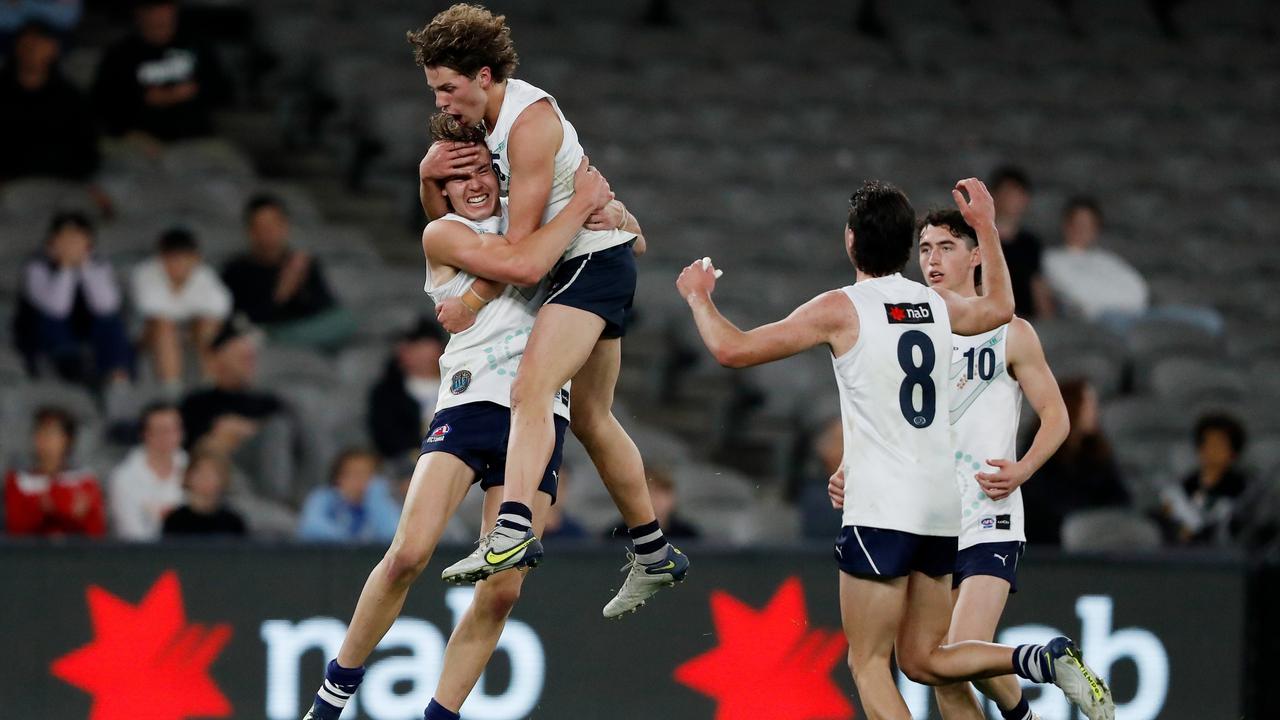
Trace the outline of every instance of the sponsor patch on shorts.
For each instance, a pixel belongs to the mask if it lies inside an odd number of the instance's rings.
[[[444,440],[446,435],[450,432],[451,428],[449,424],[443,424],[433,430],[425,441],[428,443],[440,442]]]

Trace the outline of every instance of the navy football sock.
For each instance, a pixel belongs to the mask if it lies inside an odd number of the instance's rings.
[[[318,720],[338,720],[343,709],[361,683],[365,670],[363,666],[356,668],[343,668],[335,659],[330,661],[326,668],[324,680],[316,695],[312,708],[312,715]]]
[[[1014,670],[1017,675],[1037,683],[1046,683],[1053,682],[1055,678],[1051,660],[1048,653],[1043,645],[1024,644],[1016,647],[1013,653]]]
[[[1028,720],[1032,717],[1030,708],[1025,696],[1020,696],[1019,702],[1012,709],[999,711],[1005,720]]]
[[[499,513],[496,526],[522,532],[530,531],[532,523],[532,513],[529,507],[523,503],[511,501],[504,501],[500,506]]]
[[[424,720],[460,720],[460,715],[443,707],[433,698],[427,707],[424,713]]]
[[[628,529],[628,533],[632,540],[636,557],[641,564],[649,565],[660,561],[665,557],[668,544],[657,521],[657,519],[646,524]]]

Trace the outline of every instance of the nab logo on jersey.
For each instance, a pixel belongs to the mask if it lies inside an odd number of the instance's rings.
[[[932,312],[928,303],[902,303],[894,304],[884,303],[888,324],[930,324],[934,322]]]

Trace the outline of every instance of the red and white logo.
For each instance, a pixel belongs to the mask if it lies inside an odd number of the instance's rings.
[[[846,654],[846,641],[841,631],[810,627],[800,578],[793,577],[784,582],[762,610],[755,610],[722,590],[711,593],[711,609],[719,646],[680,665],[675,672],[675,680],[716,700],[718,705],[714,720],[852,720],[856,714],[845,692],[832,680],[831,671]]]
[[[90,720],[185,720],[189,718],[230,717],[233,707],[210,676],[209,668],[233,635],[228,623],[206,626],[187,623],[179,580],[175,571],[162,574],[136,606],[97,586],[89,586],[86,595],[94,633],[92,642],[55,660],[49,668],[54,676],[93,695]]]

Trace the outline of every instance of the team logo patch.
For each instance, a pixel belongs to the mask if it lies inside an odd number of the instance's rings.
[[[928,303],[902,303],[894,304],[884,303],[888,324],[930,324],[934,322],[932,311]]]
[[[1011,530],[1011,516],[1006,514],[1007,515],[999,515],[995,517],[995,528],[999,530]]]
[[[470,386],[472,379],[472,375],[470,371],[466,370],[462,370],[455,373],[452,377],[450,383],[450,392],[455,395],[459,395],[465,392]]]
[[[451,426],[447,424],[443,424],[433,429],[426,440],[427,443],[434,443],[443,441],[451,429]]]
[[[980,523],[982,528],[987,530],[992,529],[996,527],[996,518],[989,516],[981,519]]]

